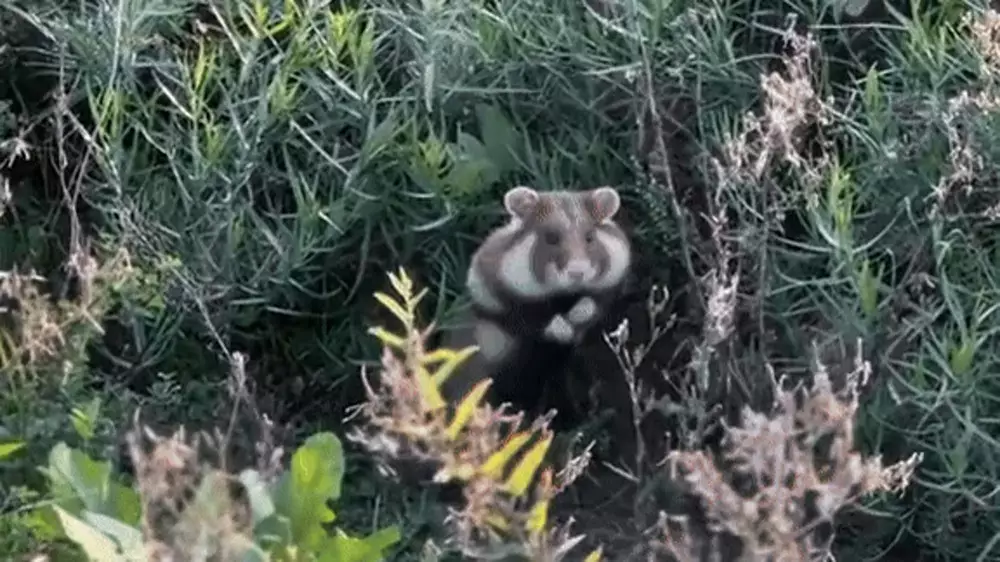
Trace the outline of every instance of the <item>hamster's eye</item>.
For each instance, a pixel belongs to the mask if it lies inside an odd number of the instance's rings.
[[[547,244],[552,245],[558,245],[560,241],[560,233],[557,231],[546,231],[544,234],[544,240]]]

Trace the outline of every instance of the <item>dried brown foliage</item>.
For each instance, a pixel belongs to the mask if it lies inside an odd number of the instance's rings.
[[[415,294],[410,279],[402,272],[390,277],[399,299],[382,294],[376,296],[404,325],[398,335],[379,327],[371,331],[385,343],[378,386],[371,385],[365,376],[367,399],[357,410],[362,422],[347,435],[389,464],[392,460],[411,459],[437,467],[433,479],[437,483],[458,482],[463,488],[464,506],[450,509],[449,521],[455,533],[451,540],[466,556],[476,559],[490,559],[503,555],[520,555],[536,561],[564,561],[583,537],[570,535],[571,521],[561,525],[550,525],[548,514],[552,499],[583,473],[589,458],[589,451],[570,461],[560,472],[541,465],[554,435],[543,417],[522,430],[523,414],[511,415],[504,406],[498,409],[481,403],[490,380],[480,383],[455,407],[450,409],[438,390],[448,375],[475,350],[426,349],[426,341],[434,326],[422,330],[416,325],[415,310],[425,291]],[[586,559],[596,561],[601,556],[597,550]]]
[[[740,427],[728,427],[723,451],[717,460],[707,451],[675,451],[668,456],[669,469],[682,478],[705,511],[709,535],[723,533],[738,539],[742,548],[736,560],[778,562],[801,562],[826,560],[830,552],[833,519],[839,511],[862,496],[881,491],[903,491],[921,458],[920,454],[886,467],[879,458],[866,459],[854,450],[854,420],[858,405],[858,389],[866,383],[871,367],[859,357],[843,391],[837,394],[823,365],[815,369],[811,388],[806,391],[780,389],[781,381],[776,381],[777,394],[772,415],[745,409]],[[662,517],[663,547],[680,561],[699,560],[704,545],[689,525],[686,517]]]

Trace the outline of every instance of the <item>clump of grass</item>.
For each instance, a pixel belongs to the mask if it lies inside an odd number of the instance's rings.
[[[426,350],[426,341],[434,325],[424,329],[416,324],[416,310],[427,289],[416,293],[410,278],[402,271],[389,277],[398,297],[378,293],[377,298],[402,324],[399,334],[382,327],[371,330],[384,344],[379,383],[373,386],[366,381],[367,401],[357,409],[362,421],[348,436],[385,460],[413,459],[435,466],[434,483],[458,482],[463,488],[464,507],[449,510],[454,535],[448,541],[473,559],[492,559],[499,555],[520,555],[536,561],[553,562],[568,559],[571,549],[584,538],[570,535],[570,524],[551,525],[548,514],[552,499],[582,474],[589,460],[587,452],[571,461],[558,473],[551,467],[540,468],[554,436],[545,417],[522,429],[523,413],[509,415],[505,404],[498,409],[481,403],[492,380],[486,379],[477,384],[452,410],[442,396],[439,387],[476,348]],[[588,562],[600,560],[599,549],[587,555]]]

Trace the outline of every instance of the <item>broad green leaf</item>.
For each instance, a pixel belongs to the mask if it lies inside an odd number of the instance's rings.
[[[369,127],[364,141],[362,145],[361,152],[365,158],[373,158],[379,155],[383,151],[393,147],[392,139],[397,135],[397,124],[394,116],[390,115],[384,120],[376,125],[373,117],[369,122]]]
[[[312,435],[292,456],[290,468],[280,479],[275,497],[275,506],[277,513],[288,517],[294,542],[309,551],[314,551],[326,535],[321,524],[335,521],[335,514],[327,505],[327,501],[339,499],[343,474],[343,453],[341,441],[333,433],[326,432]]]
[[[391,525],[373,533],[364,539],[367,544],[382,551],[391,547],[398,543],[401,539],[401,533],[399,529],[396,525]]]
[[[266,485],[261,479],[260,475],[257,471],[250,469],[245,469],[239,474],[239,479],[246,489],[252,510],[253,520],[255,526],[268,518],[275,513],[275,508],[269,492]]]
[[[881,271],[873,272],[870,260],[866,259],[862,263],[860,270],[857,275],[857,289],[862,311],[868,318],[872,318],[877,311],[878,303],[878,291]]]
[[[268,555],[265,551],[255,544],[249,545],[240,558],[240,562],[270,562],[270,559]]]
[[[480,140],[473,136],[462,131],[458,131],[456,135],[456,142],[450,145],[459,155],[461,159],[470,160],[474,162],[479,163],[487,160],[489,156],[486,147]]]
[[[401,535],[397,527],[391,526],[364,538],[351,537],[339,529],[335,530],[335,535],[327,540],[319,558],[319,562],[378,562],[384,559],[384,551],[399,541]]]
[[[113,540],[58,506],[53,506],[66,533],[67,538],[78,545],[92,562],[125,562]]]
[[[108,503],[110,474],[110,463],[94,461],[82,452],[70,448],[64,443],[59,443],[50,451],[49,462],[46,472],[50,480],[50,487],[57,503],[72,513],[77,512],[80,506],[92,512],[107,514],[106,507]]]
[[[132,489],[112,480],[110,463],[95,461],[81,451],[69,447],[64,443],[58,443],[50,452],[48,465],[44,470],[50,481],[50,490],[57,504],[71,513],[78,513],[82,509],[114,517],[130,525],[137,524],[141,513],[141,504],[137,493]]]
[[[144,552],[144,548],[142,532],[137,528],[105,515],[84,511],[83,518],[90,526],[116,541],[126,558],[132,560],[141,560]]]
[[[290,544],[293,540],[291,524],[290,519],[286,516],[275,513],[255,525],[254,534],[258,543],[263,545],[284,544]]]
[[[109,483],[109,489],[110,503],[112,507],[110,515],[112,515],[123,522],[130,525],[137,525],[140,520],[142,512],[141,498],[135,490],[112,479]]]
[[[447,196],[458,201],[481,190],[489,187],[497,181],[498,176],[493,167],[480,161],[470,159],[466,157],[456,161],[443,180],[447,187]]]

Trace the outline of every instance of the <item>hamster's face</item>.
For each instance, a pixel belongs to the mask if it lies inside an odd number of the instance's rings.
[[[588,286],[600,272],[598,264],[602,257],[602,253],[597,236],[596,225],[585,216],[577,216],[563,210],[551,214],[540,221],[535,228],[535,260],[542,266],[535,269],[543,274],[543,283],[560,291],[567,291],[581,290]]]
[[[628,247],[621,244],[620,233],[611,221],[619,205],[618,193],[611,188],[600,188],[588,191],[539,193],[526,187],[517,187],[507,193],[504,205],[527,233],[515,252],[521,252],[539,285],[536,292],[574,292],[602,286],[608,273],[619,275],[612,270],[615,261],[610,251],[628,252]]]

